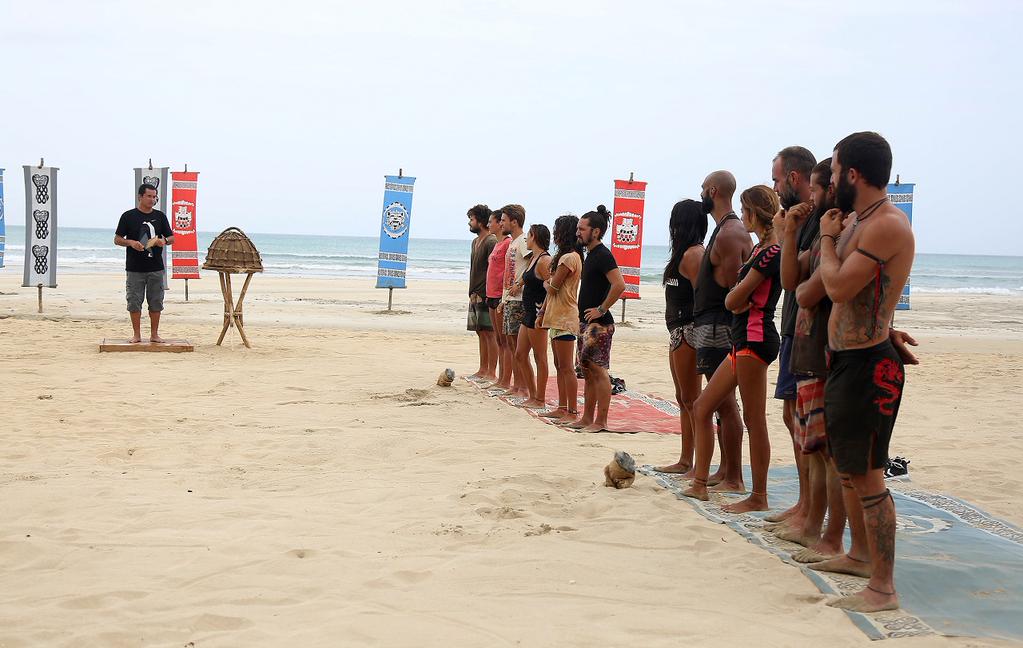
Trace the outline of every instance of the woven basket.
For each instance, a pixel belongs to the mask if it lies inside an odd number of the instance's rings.
[[[208,249],[203,269],[232,273],[243,273],[264,272],[260,254],[251,241],[239,228],[229,227],[222,232],[213,240]]]

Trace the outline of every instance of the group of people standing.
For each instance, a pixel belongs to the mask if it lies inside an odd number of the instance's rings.
[[[889,325],[914,260],[914,238],[906,215],[886,199],[893,155],[887,142],[874,132],[853,133],[838,143],[828,159],[818,162],[806,147],[784,147],[772,160],[773,190],[761,184],[740,193],[741,217],[732,210],[735,178],[724,170],[710,174],[703,183],[700,200],[677,203],[671,217],[672,256],[664,275],[671,367],[681,411],[682,453],[677,463],[659,468],[693,480],[683,494],[706,501],[711,491],[744,494],[741,447],[743,423],[749,435],[752,488],[747,498],[721,507],[728,513],[768,510],[767,475],[771,451],[766,423],[767,367],[779,359],[775,397],[783,401],[783,418],[791,436],[801,493],[795,506],[767,519],[774,534],[804,546],[793,558],[819,570],[855,574],[869,579],[863,591],[831,602],[835,606],[858,611],[877,611],[899,607],[893,581],[895,505],[883,481],[889,443],[901,400],[905,364],[918,362],[907,346],[917,342]],[[719,468],[711,475],[715,412],[718,418]],[[712,216],[716,226],[704,248],[706,213]],[[780,333],[773,320],[784,287]],[[842,549],[846,520],[852,540],[848,553]],[[736,387],[742,402],[741,418],[735,396]],[[702,390],[700,375],[708,379]]]
[[[554,255],[551,254],[552,232],[545,224],[536,223],[525,230],[526,213],[522,205],[510,204],[493,211],[481,204],[467,210],[469,230],[476,234],[471,253],[468,329],[478,333],[481,367],[472,377],[488,381],[508,395],[523,397],[522,407],[547,408],[548,340],[552,349],[558,390],[558,406],[541,414],[577,429],[593,432],[606,431],[611,397],[610,354],[615,327],[610,310],[625,288],[624,279],[610,250],[601,242],[611,217],[603,204],[579,217],[564,214],[556,219],[553,230]],[[584,404],[581,413],[578,408],[578,373],[584,377]]]
[[[820,163],[804,146],[784,147],[772,160],[773,187],[758,184],[739,193],[740,214],[734,212],[735,176],[717,170],[704,179],[699,200],[684,200],[673,206],[669,223],[671,255],[663,274],[669,342],[669,366],[680,408],[682,448],[678,462],[657,469],[692,480],[684,495],[707,501],[711,492],[747,494],[742,471],[742,439],[744,426],[749,438],[752,487],[745,498],[721,508],[735,514],[768,510],[767,478],[771,452],[766,416],[769,365],[779,361],[775,398],[780,400],[799,475],[799,501],[789,509],[766,518],[771,532],[805,547],[792,557],[818,570],[854,574],[868,579],[863,591],[830,602],[835,607],[865,612],[898,608],[894,581],[895,507],[884,481],[890,439],[901,400],[905,365],[918,363],[908,346],[917,342],[889,326],[914,259],[914,239],[907,216],[886,198],[893,157],[888,142],[875,132],[859,132],[842,139]],[[546,340],[553,340],[560,405],[546,415],[573,420],[573,426],[593,431],[605,429],[611,386],[607,371],[614,325],[608,310],[625,288],[613,257],[600,240],[609,223],[603,207],[578,218],[563,215],[555,222],[555,257],[548,255],[549,229],[536,224],[523,236],[525,212],[516,204],[492,213],[483,205],[469,210],[470,229],[478,234],[473,251],[470,327],[480,335],[481,361],[479,376],[526,398],[525,406],[544,407],[547,377]],[[573,350],[575,344],[586,380],[585,411],[577,418]],[[843,534],[848,521],[852,545],[844,551]],[[716,444],[720,455],[716,472],[709,473]],[[780,332],[774,317],[781,299]],[[537,366],[534,374],[528,360],[531,351]],[[715,226],[707,239],[709,214]],[[492,321],[497,335],[485,331]]]

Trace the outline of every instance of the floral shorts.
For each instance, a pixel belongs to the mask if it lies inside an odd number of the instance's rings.
[[[595,364],[608,370],[610,369],[610,354],[613,336],[615,329],[614,324],[604,325],[595,322],[589,323],[584,320],[580,324],[581,334],[578,339],[578,364],[583,367],[588,362]]]

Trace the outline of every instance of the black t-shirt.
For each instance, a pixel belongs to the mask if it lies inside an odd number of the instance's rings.
[[[591,250],[587,252],[584,260],[578,302],[580,320],[584,319],[583,315],[587,309],[599,307],[606,298],[610,289],[610,283],[606,276],[608,272],[618,267],[615,258],[609,249],[601,243]],[[609,310],[601,317],[593,321],[605,326],[612,324],[614,320]]]
[[[781,332],[783,336],[793,336],[798,305],[795,298],[795,291],[785,291],[782,307],[781,326]],[[800,227],[797,234],[797,243],[798,253],[809,250],[819,233],[820,221],[816,214],[812,214]]]
[[[138,241],[144,245],[149,238],[174,236],[167,218],[163,212],[154,209],[147,214],[136,208],[126,212],[121,215],[116,231],[117,235],[129,240]],[[152,272],[165,270],[162,252],[164,248],[154,247],[140,252],[126,246],[126,270],[130,272]]]

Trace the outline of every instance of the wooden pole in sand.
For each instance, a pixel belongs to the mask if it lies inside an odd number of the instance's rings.
[[[389,290],[388,297],[388,306],[387,310],[390,311],[392,310],[393,288],[394,287],[389,287],[388,290]]]
[[[626,299],[622,299],[622,313],[621,322],[624,323],[625,321],[626,308],[626,304],[627,300]]]
[[[185,284],[184,291],[185,297],[185,301],[187,302],[189,298],[188,293],[188,278],[184,278]]]
[[[43,302],[42,298],[43,292],[43,284],[39,283],[37,286],[38,294],[38,313],[43,313]]]

